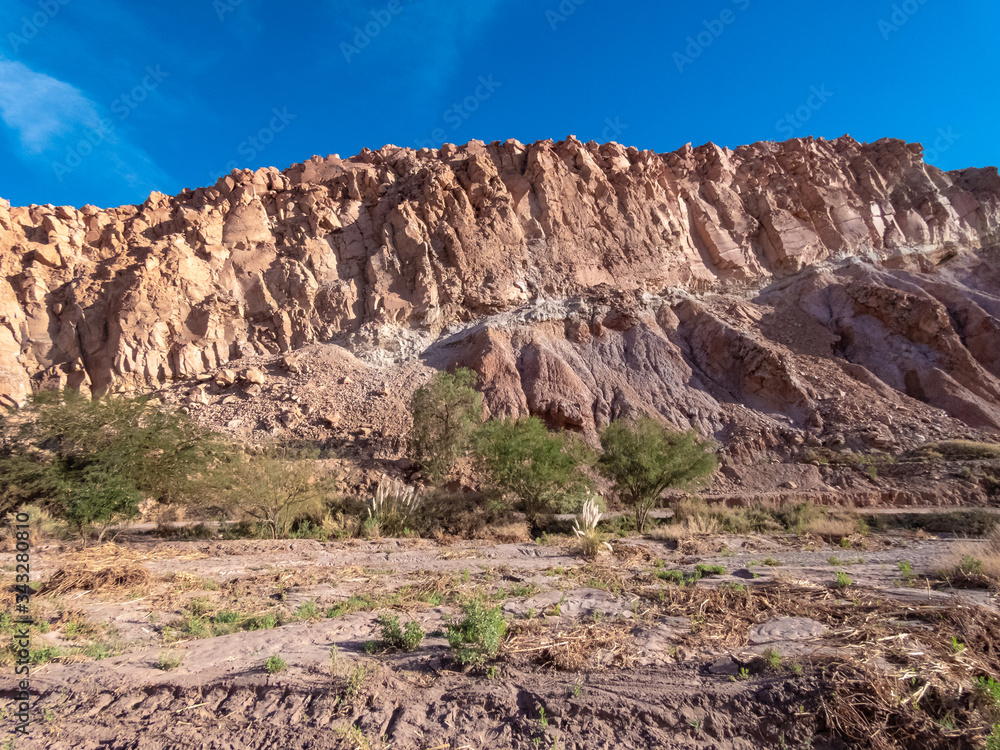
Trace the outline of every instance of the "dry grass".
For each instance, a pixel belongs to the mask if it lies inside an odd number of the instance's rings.
[[[72,590],[81,590],[93,592],[112,593],[120,591],[128,591],[148,586],[152,581],[152,577],[144,566],[139,563],[125,560],[112,562],[102,565],[72,565],[60,568],[40,588],[39,593],[63,594]]]
[[[129,546],[119,545],[112,542],[108,542],[101,545],[83,548],[69,556],[68,560],[72,563],[100,564],[106,562],[126,560],[133,562],[144,562],[168,559],[196,560],[208,557],[206,553],[192,551],[184,547],[160,546],[144,551]]]
[[[995,460],[1000,459],[1000,444],[971,441],[957,440],[955,441],[945,441],[925,444],[907,453],[904,458],[914,460],[939,460],[954,461]]]
[[[527,523],[522,521],[499,524],[493,524],[485,526],[477,530],[472,538],[479,540],[495,542],[505,544],[526,543],[531,541],[530,530]]]
[[[680,637],[682,645],[737,651],[747,645],[751,626],[785,616],[808,617],[825,624],[830,631],[815,642],[823,655],[802,658],[824,672],[824,701],[818,716],[821,726],[848,740],[850,746],[887,750],[898,748],[978,748],[993,722],[987,710],[968,699],[975,677],[1000,674],[1000,615],[991,610],[954,601],[943,605],[921,605],[892,601],[871,592],[857,591],[851,602],[839,599],[828,588],[776,585],[742,590],[671,586],[659,592],[662,614],[691,618],[691,632]]]
[[[965,587],[1000,588],[1000,529],[995,529],[980,541],[966,541],[955,545],[941,561],[941,575],[949,580],[952,585]]]
[[[575,625],[568,629],[543,627],[538,620],[527,623],[515,623],[501,654],[508,659],[515,658],[519,655],[528,655],[541,664],[549,664],[562,671],[578,671],[611,667],[630,668],[634,666],[637,654],[632,633],[633,625],[615,623],[603,624],[595,623]]]
[[[839,542],[841,539],[849,537],[857,532],[857,522],[844,518],[839,518],[827,516],[823,516],[806,522],[805,532],[817,536],[827,541]]]
[[[33,547],[50,540],[62,540],[68,538],[69,532],[65,523],[52,517],[47,511],[36,505],[27,505],[20,510],[29,514],[29,543]],[[15,549],[14,526],[14,514],[10,513],[0,532],[0,552],[11,552]]]

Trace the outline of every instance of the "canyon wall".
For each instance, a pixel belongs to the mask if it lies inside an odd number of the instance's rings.
[[[1000,283],[995,252],[1000,234],[1000,179],[996,168],[944,172],[923,162],[921,146],[891,139],[865,145],[847,138],[756,143],[733,151],[711,145],[660,154],[614,144],[512,141],[417,151],[389,146],[347,159],[318,157],[287,169],[234,172],[214,185],[113,209],[0,205],[0,400],[18,404],[35,388],[64,386],[93,390],[152,390],[215,373],[235,361],[289,353],[315,344],[336,343],[352,351],[381,347],[394,357],[421,356],[436,368],[463,363],[479,371],[492,413],[537,413],[554,425],[591,433],[614,417],[650,410],[675,423],[766,445],[790,440],[792,432],[837,443],[836,395],[848,381],[853,394],[955,420],[971,429],[1000,430]],[[872,441],[893,439],[861,416],[854,432],[868,430]]]

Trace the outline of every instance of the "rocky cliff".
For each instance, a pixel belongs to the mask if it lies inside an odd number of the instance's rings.
[[[943,172],[922,162],[922,147],[891,139],[865,145],[847,138],[754,144],[731,151],[711,145],[664,154],[580,141],[507,142],[417,151],[390,146],[346,159],[317,157],[287,169],[234,172],[214,185],[113,209],[0,205],[0,398],[19,403],[34,388],[64,386],[94,390],[158,390],[179,395],[214,420],[246,433],[287,431],[313,437],[359,430],[398,435],[405,429],[405,397],[431,369],[463,364],[480,372],[488,408],[494,414],[536,413],[556,425],[590,434],[611,419],[645,410],[718,436],[738,458],[817,445],[889,450],[945,434],[1000,432],[1000,179],[996,168]],[[278,408],[267,374],[286,379]],[[312,375],[294,362],[315,359]]]

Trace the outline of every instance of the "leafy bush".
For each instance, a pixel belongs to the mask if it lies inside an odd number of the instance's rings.
[[[1000,445],[993,443],[986,443],[973,441],[956,440],[923,444],[904,455],[904,460],[937,461],[945,460],[950,461],[994,460],[1000,458]]]
[[[974,692],[976,699],[980,706],[990,718],[994,721],[1000,720],[1000,682],[991,677],[985,676],[981,676],[976,679],[974,683]]]
[[[259,449],[255,454],[237,454],[216,475],[217,488],[221,494],[229,498],[231,506],[250,520],[261,524],[274,539],[286,536],[295,522],[320,513],[324,499],[332,492],[329,484],[317,476],[303,458],[289,456],[287,449],[272,446]]]
[[[711,565],[698,563],[695,567],[696,574],[700,578],[718,575],[725,575],[726,571],[724,567],[720,565]]]
[[[156,668],[164,671],[168,671],[176,668],[180,666],[183,660],[183,655],[179,654],[175,654],[161,653],[156,663]]]
[[[141,500],[151,498],[166,504],[198,498],[201,487],[189,477],[204,477],[216,459],[220,444],[183,415],[156,405],[147,397],[131,398],[108,396],[91,400],[71,391],[57,393],[47,392],[36,395],[23,409],[13,412],[2,423],[4,450],[0,457],[0,493],[6,509],[25,502],[37,502],[68,521],[82,536],[90,527],[136,517]]]
[[[847,573],[841,571],[842,572],[835,573],[835,586],[838,588],[847,588],[853,585],[853,579],[849,577]]]
[[[679,570],[658,570],[655,574],[657,578],[680,585],[684,585],[687,581],[683,572]]]
[[[368,641],[364,648],[371,653],[393,649],[405,652],[412,652],[417,648],[425,636],[425,633],[417,621],[413,620],[406,623],[405,627],[401,628],[398,616],[382,615],[379,619],[382,637],[380,641]]]
[[[411,400],[413,424],[411,439],[414,460],[433,482],[438,482],[452,475],[457,461],[467,452],[474,429],[482,420],[482,396],[474,389],[478,378],[473,371],[461,367],[452,374],[440,371],[426,384],[417,389]]]
[[[497,489],[518,499],[530,524],[534,525],[538,516],[552,511],[570,496],[582,501],[584,493],[592,484],[579,470],[586,457],[579,445],[571,444],[564,433],[549,433],[544,424],[535,416],[513,420],[491,420],[481,426],[475,436],[477,467]]]
[[[448,625],[448,640],[457,661],[461,664],[481,664],[496,656],[507,631],[507,625],[499,606],[494,608],[486,608],[481,602],[473,601],[463,606],[464,619],[458,624]]]
[[[276,674],[286,669],[287,664],[279,655],[273,655],[268,658],[265,664],[265,668],[269,674]]]
[[[598,460],[598,467],[603,476],[611,480],[620,498],[634,510],[638,532],[644,533],[649,513],[655,506],[666,489],[673,487],[686,487],[713,474],[718,463],[711,443],[702,440],[696,432],[675,432],[667,429],[649,417],[642,417],[630,425],[623,422],[614,422],[605,429],[601,436],[603,454]]]

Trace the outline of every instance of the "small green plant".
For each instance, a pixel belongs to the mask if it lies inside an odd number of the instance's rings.
[[[496,665],[492,665],[487,668],[486,673],[487,679],[492,680],[498,679],[500,675],[499,669]]]
[[[897,566],[903,578],[903,582],[907,585],[912,585],[916,580],[916,576],[912,569],[912,564],[908,561],[903,560],[897,562]]]
[[[29,657],[31,663],[36,665],[43,664],[56,660],[62,656],[62,650],[54,646],[47,646],[30,650]]]
[[[314,621],[321,618],[314,601],[310,600],[300,605],[296,611],[296,618],[309,621]]]
[[[791,665],[792,672],[797,676],[801,676],[804,670],[803,665],[799,663],[795,663]]]
[[[1000,709],[1000,682],[991,677],[980,677],[975,680],[974,687],[974,691],[977,697],[991,709],[995,711]]]
[[[265,669],[270,674],[276,674],[281,672],[287,668],[287,664],[279,655],[272,655],[265,663]]]
[[[701,578],[716,575],[726,575],[726,569],[721,565],[709,565],[700,563],[695,566],[697,577]]]
[[[425,633],[417,621],[411,620],[401,629],[398,616],[382,615],[379,620],[382,637],[380,641],[370,641],[365,644],[365,650],[370,653],[394,649],[405,652],[412,652],[417,648],[425,636]]]
[[[983,575],[984,573],[983,561],[970,555],[964,555],[956,569],[957,573],[968,576]]]
[[[782,662],[782,658],[780,653],[777,649],[769,648],[762,653],[762,657],[769,668],[774,671],[778,670],[781,666]]]
[[[744,584],[735,582],[725,582],[719,587],[738,593],[746,593],[746,588]]]
[[[847,588],[854,584],[853,579],[848,576],[846,572],[840,571],[835,574],[835,586],[838,588]]]
[[[99,642],[95,642],[87,645],[80,650],[79,653],[95,660],[102,660],[111,657],[117,652],[115,648],[105,643]]]
[[[507,631],[507,625],[500,608],[486,608],[481,602],[471,601],[463,606],[464,619],[459,623],[448,625],[448,640],[457,661],[461,664],[480,664],[496,656]]]
[[[571,692],[573,697],[580,697],[582,693],[582,683],[576,683],[571,687]]]
[[[539,724],[543,732],[548,726],[549,721],[546,715],[545,708],[543,706],[539,708]]]
[[[772,557],[767,557],[762,560],[762,565],[773,567],[777,567],[782,565],[782,563],[776,559]]]
[[[731,681],[746,681],[750,679],[750,674],[749,669],[745,667],[741,667],[735,676],[731,677]]]
[[[986,737],[986,750],[1000,750],[1000,724],[998,724],[993,726],[991,733]]]
[[[959,642],[955,636],[952,636],[950,645],[953,652],[957,654],[957,653],[961,653],[967,648],[963,643]]]
[[[850,548],[850,541],[847,537],[843,537],[840,541],[840,547],[846,549]]]
[[[160,655],[156,663],[156,668],[164,671],[168,671],[176,668],[180,666],[183,660],[183,654],[174,654],[163,652]]]
[[[656,571],[655,575],[659,579],[675,583],[679,585],[684,585],[685,581],[685,577],[682,571],[678,570],[665,570],[661,569]]]

